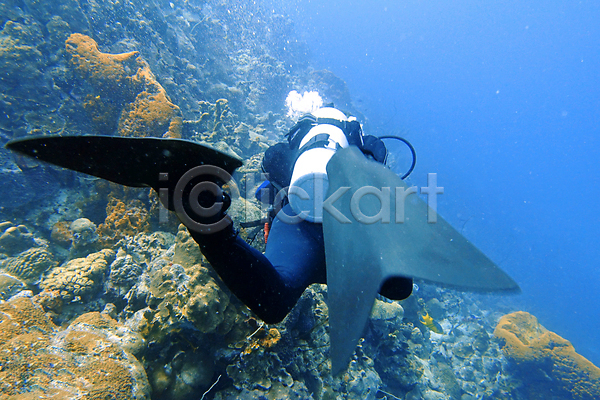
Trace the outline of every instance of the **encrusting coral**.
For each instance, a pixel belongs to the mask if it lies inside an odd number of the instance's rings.
[[[183,122],[180,109],[172,103],[164,88],[159,84],[146,61],[142,59],[137,51],[120,54],[109,54],[100,52],[97,44],[90,36],[74,33],[65,42],[67,51],[71,57],[71,64],[79,77],[87,81],[94,88],[94,93],[88,95],[84,103],[84,107],[91,117],[97,133],[110,134],[117,130],[119,136],[142,137],[163,137],[180,138]]]
[[[36,303],[35,298],[17,297],[0,305],[0,389],[0,398],[87,398],[92,399],[107,398],[123,400],[130,399],[150,399],[150,387],[142,365],[131,353],[141,344],[142,339],[137,335],[108,316],[98,313],[84,314],[71,323],[69,327],[62,331],[50,320],[40,305]]]
[[[52,242],[60,245],[65,247],[69,247],[71,245],[73,237],[73,233],[70,229],[70,221],[60,221],[53,224],[51,232],[51,236]]]
[[[111,197],[106,207],[106,212],[107,216],[104,223],[98,227],[97,232],[100,237],[101,242],[108,244],[113,244],[125,236],[134,236],[138,233],[148,231],[149,227],[149,219],[148,212],[142,202],[138,200],[131,200],[126,203],[118,198]]]
[[[533,315],[525,312],[515,312],[502,317],[498,323],[494,334],[503,341],[502,349],[505,355],[517,365],[523,372],[522,376],[529,389],[529,398],[536,399],[600,399],[600,369],[585,358],[577,353],[569,341],[543,327]]]

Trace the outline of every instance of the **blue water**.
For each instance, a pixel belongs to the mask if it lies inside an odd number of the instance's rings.
[[[600,284],[599,251],[600,145],[600,3],[593,1],[568,2],[550,1],[402,1],[302,0],[287,2],[285,11],[297,21],[298,34],[310,45],[313,66],[329,69],[347,82],[358,109],[368,118],[370,134],[401,133],[413,142],[420,158],[410,183],[425,187],[427,172],[438,172],[438,184],[445,187],[438,211],[520,283],[523,293],[514,299],[515,306],[535,314],[543,325],[571,341],[579,352],[600,366]]]

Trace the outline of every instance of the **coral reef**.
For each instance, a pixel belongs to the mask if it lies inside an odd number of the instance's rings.
[[[0,305],[0,397],[14,398],[33,397],[139,399],[150,399],[149,385],[142,364],[129,352],[140,344],[142,339],[133,332],[105,315],[97,313],[85,314],[74,321],[64,330],[60,330],[46,315],[43,308],[30,298],[18,297]]]
[[[251,125],[245,122],[240,122],[240,118],[231,112],[229,99],[223,98],[219,98],[214,104],[207,101],[200,101],[193,119],[183,121],[183,135],[216,146],[227,146],[228,149],[235,154],[249,156],[264,152],[268,147],[271,141],[262,123]]]
[[[52,268],[39,284],[42,289],[50,291],[57,291],[65,302],[78,301],[88,299],[94,294],[101,289],[104,275],[108,267],[115,257],[115,251],[108,249],[104,249],[99,252],[91,254],[84,258],[79,258],[71,260],[63,265]]]
[[[188,321],[201,333],[217,333],[224,336],[230,332],[234,324],[241,318],[239,302],[231,302],[231,296],[209,269],[201,264],[203,258],[197,246],[185,228],[181,227],[178,233],[172,262],[162,259],[155,262],[148,272],[147,281],[137,285],[134,296],[147,296],[146,302],[153,310],[149,329],[159,331],[184,319]],[[181,262],[182,265],[174,262]]]
[[[572,348],[556,337],[549,340],[538,358],[520,362],[516,355],[504,355],[492,334],[500,306],[492,301],[419,283],[411,297],[401,303],[379,299],[347,371],[335,378],[330,375],[328,320],[325,285],[311,285],[282,324],[264,325],[224,287],[187,232],[171,213],[168,224],[155,223],[159,208],[155,197],[148,198],[147,189],[133,190],[13,158],[0,149],[1,220],[26,221],[26,226],[6,222],[0,225],[0,397],[150,398],[171,399],[205,398],[328,399],[469,399],[550,398],[548,388],[564,385],[551,394],[557,398],[589,398],[595,393],[582,378],[582,359],[565,355]],[[238,154],[246,160],[238,186],[243,197],[235,199],[229,211],[236,221],[259,220],[262,212],[251,197],[260,180],[260,161],[266,145],[280,140],[293,123],[285,114],[284,100],[289,90],[318,90],[323,97],[357,116],[368,127],[368,121],[353,107],[350,93],[344,82],[329,71],[311,71],[305,49],[292,30],[293,21],[254,0],[200,2],[141,0],[90,2],[44,0],[17,2],[11,0],[0,4],[0,136],[6,140],[31,134],[91,134],[184,137]],[[240,236],[264,250],[258,228],[240,228]],[[418,320],[427,314],[443,328],[432,331]],[[538,339],[523,334],[530,346]],[[49,236],[48,246],[40,237]]]
[[[111,197],[106,207],[106,220],[98,227],[97,232],[100,237],[100,241],[105,244],[113,244],[125,236],[133,236],[140,232],[146,232],[149,228],[149,218],[147,209],[141,201],[137,200],[131,200],[126,203],[118,198]]]
[[[565,339],[543,327],[533,315],[525,312],[516,312],[503,316],[499,321],[494,334],[503,341],[502,349],[505,354],[519,369],[521,373],[521,379],[527,384],[529,398],[534,399],[554,398],[559,399],[596,399],[600,397],[600,369],[585,358],[577,353],[571,343]]]
[[[120,136],[144,137],[151,136],[180,138],[182,129],[182,118],[180,109],[172,103],[165,90],[157,81],[147,62],[142,59],[137,51],[118,54],[109,54],[100,52],[97,44],[90,36],[74,33],[65,42],[67,52],[71,55],[71,63],[77,75],[91,85],[93,93],[88,95],[84,107],[92,119],[98,133],[111,134],[116,130]]]

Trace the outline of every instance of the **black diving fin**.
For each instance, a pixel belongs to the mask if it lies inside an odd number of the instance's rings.
[[[5,145],[7,149],[59,166],[105,179],[122,185],[136,187],[150,187],[156,190],[167,188],[170,196],[181,177],[192,168],[202,165],[216,166],[231,175],[235,169],[243,164],[242,160],[205,145],[192,141],[179,139],[147,137],[143,138],[132,138],[108,136],[38,136],[12,140]],[[169,209],[173,210],[173,202],[168,200]]]
[[[326,254],[330,337],[330,355],[334,375],[345,369],[362,334],[380,287],[390,277],[412,277],[468,290],[485,291],[520,291],[518,285],[470,242],[438,215],[436,223],[427,223],[428,205],[416,195],[407,197],[404,206],[404,223],[396,222],[396,212],[401,212],[401,207],[395,203],[396,187],[401,192],[408,187],[398,176],[381,164],[365,158],[358,148],[352,146],[337,151],[327,165],[329,185],[323,216],[323,228]],[[386,213],[385,207],[373,193],[379,190],[390,198],[389,217],[378,212]],[[377,222],[368,217],[381,216]]]

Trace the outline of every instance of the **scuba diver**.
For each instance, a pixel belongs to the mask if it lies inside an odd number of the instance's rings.
[[[325,168],[327,163],[338,149],[356,145],[367,158],[385,164],[387,152],[384,142],[373,136],[363,135],[359,121],[332,107],[324,107],[302,117],[286,136],[289,142],[273,145],[266,152],[261,166],[269,178],[256,192],[259,200],[272,204],[276,201],[273,221],[269,231],[265,255],[257,251],[236,234],[232,221],[215,233],[201,233],[193,229],[189,229],[194,240],[200,245],[201,251],[231,291],[266,323],[277,323],[284,319],[307,287],[314,283],[326,284],[326,262],[322,223],[322,198],[327,192],[327,176]],[[407,298],[412,292],[412,279],[408,277],[393,277],[385,281],[379,292],[388,299],[399,300]],[[185,213],[200,224],[212,223],[215,219],[202,219],[186,204]],[[223,220],[225,212],[230,203],[230,199],[222,198],[223,209],[216,219]],[[215,199],[206,199],[204,209],[211,206]]]
[[[168,138],[132,138],[109,136],[44,136],[15,139],[6,144],[6,148],[34,158],[131,187],[153,187],[165,207],[174,212],[188,229],[204,255],[230,290],[259,317],[267,323],[275,323],[284,319],[307,287],[313,283],[326,283],[329,321],[330,355],[334,375],[345,369],[362,334],[378,293],[392,300],[403,300],[411,294],[413,277],[453,287],[479,291],[519,291],[518,285],[488,258],[441,217],[432,222],[428,217],[431,210],[426,202],[417,196],[406,197],[417,192],[415,185],[409,188],[403,180],[412,170],[415,160],[414,148],[407,143],[413,154],[413,165],[402,178],[385,166],[387,150],[380,138],[363,134],[360,123],[334,107],[323,107],[301,118],[287,135],[287,142],[276,144],[266,151],[262,165],[269,179],[256,191],[260,200],[273,205],[272,222],[264,255],[239,237],[227,212],[232,200],[222,187],[231,180],[231,174],[244,163],[240,159],[194,141]]]

